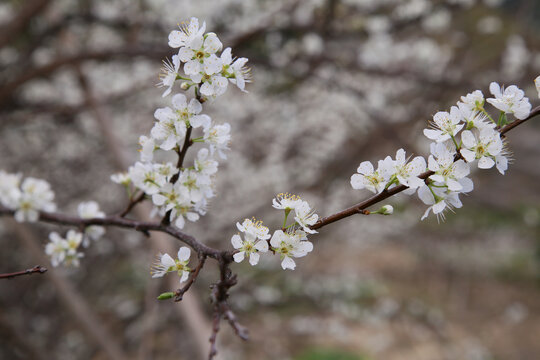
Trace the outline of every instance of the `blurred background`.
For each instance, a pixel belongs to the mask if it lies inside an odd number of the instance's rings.
[[[0,8],[0,169],[45,179],[52,184],[60,211],[74,214],[79,201],[96,200],[108,214],[122,209],[127,201],[123,189],[108,178],[138,160],[138,136],[150,132],[154,110],[170,102],[156,86],[161,60],[175,53],[167,44],[167,35],[180,22],[196,15],[239,57],[249,57],[254,79],[246,95],[231,87],[225,96],[204,107],[216,122],[231,122],[232,134],[230,157],[219,165],[217,194],[206,217],[184,229],[212,247],[229,248],[236,222],[254,215],[273,228],[280,220],[270,201],[279,192],[299,193],[323,217],[365,199],[370,193],[351,189],[349,179],[361,161],[381,159],[403,146],[409,153],[427,155],[428,149],[422,130],[435,112],[449,109],[461,96],[480,88],[487,95],[490,81],[523,87],[535,107],[539,102],[532,80],[540,73],[540,2],[533,0],[324,0],[224,1],[120,0],[2,0]],[[282,271],[276,258],[252,268],[246,263],[232,267],[240,276],[229,302],[242,323],[250,329],[251,341],[244,343],[222,322],[217,359],[365,360],[540,359],[540,133],[538,120],[511,131],[508,138],[515,159],[505,177],[493,170],[472,174],[476,190],[462,200],[465,206],[439,225],[434,217],[420,222],[425,206],[415,197],[398,196],[387,201],[397,209],[392,217],[352,217],[324,228],[314,238],[315,252],[298,261],[297,271]],[[179,248],[173,238],[146,238],[134,232],[109,228],[105,237],[87,250],[80,269],[52,268],[42,252],[49,231],[59,228],[42,224],[22,225],[0,218],[0,273],[13,272],[39,264],[48,266],[49,272],[0,282],[0,359],[206,359],[210,319],[209,286],[219,276],[212,261],[183,303],[157,302],[155,296],[176,286],[178,279],[152,280],[148,271],[156,253]]]

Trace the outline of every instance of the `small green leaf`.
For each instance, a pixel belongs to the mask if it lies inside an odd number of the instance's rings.
[[[161,294],[156,298],[159,300],[165,300],[173,298],[175,294],[174,292],[166,292]]]

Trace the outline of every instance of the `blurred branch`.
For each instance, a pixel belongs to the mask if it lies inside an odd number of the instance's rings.
[[[30,1],[23,2],[24,6],[22,8],[8,24],[0,28],[0,48],[4,47],[7,44],[15,38],[28,24],[33,18],[43,11],[49,4],[51,0],[32,0]]]
[[[48,76],[60,68],[66,65],[76,65],[87,61],[94,60],[98,61],[109,60],[117,58],[129,58],[137,56],[142,56],[152,58],[162,58],[170,54],[170,49],[167,47],[156,47],[140,45],[135,45],[130,47],[96,51],[83,52],[79,54],[63,57],[55,60],[48,64],[42,66],[27,70],[17,78],[6,84],[0,89],[0,105],[4,104],[15,92],[19,87],[27,82],[36,78]]]
[[[99,316],[92,311],[86,299],[78,294],[71,284],[56,271],[50,271],[46,279],[52,283],[56,290],[58,297],[65,305],[86,332],[101,348],[109,359],[120,360],[128,360],[127,356],[123,351],[120,345],[114,340],[115,338],[104,326],[102,322],[98,320]],[[48,258],[44,255],[42,247],[38,245],[39,241],[35,237],[33,233],[24,226],[10,219],[6,223],[17,236],[28,250],[32,258],[37,262],[47,262]]]
[[[0,279],[8,279],[24,275],[29,275],[37,273],[44,274],[47,270],[47,268],[37,265],[35,267],[21,271],[12,273],[0,274]]]

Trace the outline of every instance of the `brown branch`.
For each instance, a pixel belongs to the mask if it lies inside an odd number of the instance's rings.
[[[200,271],[204,266],[206,259],[206,255],[205,257],[204,255],[200,257],[199,263],[198,265],[192,273],[186,284],[182,288],[178,289],[175,293],[174,301],[177,302],[181,301],[183,299],[183,295],[188,291],[197,278],[198,275]]]
[[[218,260],[224,257],[230,258],[229,251],[215,249],[205,245],[197,240],[192,236],[184,233],[174,226],[164,225],[157,222],[139,221],[112,215],[101,218],[91,218],[85,219],[78,217],[57,213],[40,212],[39,220],[43,222],[80,227],[85,227],[93,225],[108,226],[112,226],[124,228],[130,228],[145,233],[152,231],[156,231],[166,233],[192,247],[199,255],[203,255]],[[15,211],[0,207],[0,216],[13,216]]]
[[[390,197],[409,188],[403,184],[390,189],[386,189],[379,193],[363,201],[337,213],[331,215],[320,219],[313,226],[309,227],[314,230],[356,214],[363,214],[365,209]],[[528,117],[522,120],[516,120],[499,130],[501,136],[504,136],[507,132],[529,120],[539,115],[540,115],[540,106],[533,109],[533,110]],[[417,176],[422,179],[426,179],[435,173],[431,171],[427,171]],[[462,157],[458,154],[454,161],[456,161]]]
[[[120,212],[118,216],[120,217],[124,217],[129,214],[129,213],[138,203],[142,202],[145,198],[145,193],[143,192],[142,191],[139,195],[131,199],[126,208],[121,212]]]
[[[47,270],[47,268],[37,265],[35,267],[21,271],[12,273],[0,274],[0,279],[8,279],[24,275],[30,275],[36,273],[44,274]]]

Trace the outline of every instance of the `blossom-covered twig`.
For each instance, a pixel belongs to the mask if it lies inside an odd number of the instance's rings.
[[[0,274],[0,279],[8,279],[13,278],[18,276],[29,275],[37,273],[44,274],[47,270],[48,269],[42,266],[38,265],[37,266],[22,271],[10,273]]]
[[[353,215],[360,214],[369,207],[381,202],[390,197],[408,189],[408,187],[404,185],[400,185],[389,190],[387,189],[365,200],[339,212],[320,219],[311,228],[315,230]],[[514,128],[535,117],[540,115],[540,106],[532,110],[532,111],[528,117],[522,120],[517,120],[505,126],[499,130],[499,131],[502,136]],[[432,171],[427,171],[417,176],[421,179],[426,179],[435,173]],[[455,159],[455,161],[460,160],[462,155],[458,154]]]

